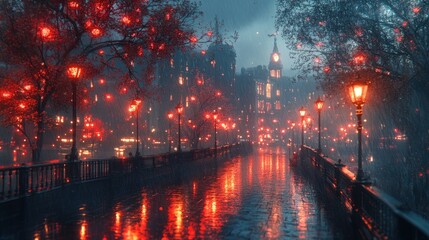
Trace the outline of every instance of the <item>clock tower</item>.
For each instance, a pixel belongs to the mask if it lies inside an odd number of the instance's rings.
[[[270,78],[273,79],[278,79],[282,77],[282,69],[283,67],[281,62],[280,55],[277,45],[276,38],[274,38],[274,46],[273,51],[271,54],[270,61],[268,66]]]

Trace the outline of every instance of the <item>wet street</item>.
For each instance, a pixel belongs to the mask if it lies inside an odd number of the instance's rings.
[[[89,209],[84,205],[77,209],[75,215],[67,219],[60,220],[52,213],[38,226],[27,229],[27,236],[34,239],[203,239],[345,239],[344,231],[334,223],[342,220],[331,214],[317,196],[313,187],[300,176],[290,167],[285,153],[280,149],[256,149],[251,156],[234,158],[203,178],[190,177],[174,185],[150,187],[143,187],[140,192],[111,203],[104,203],[97,209]]]

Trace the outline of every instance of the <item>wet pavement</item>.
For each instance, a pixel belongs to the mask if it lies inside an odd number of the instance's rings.
[[[191,173],[179,183],[162,186],[146,186],[137,194],[125,197],[115,202],[103,203],[98,209],[89,209],[85,204],[75,211],[74,215],[64,219],[51,213],[38,226],[24,227],[26,234],[17,236],[26,236],[25,239],[344,239],[349,237],[337,223],[346,221],[331,213],[316,194],[315,189],[290,167],[285,153],[280,149],[255,149],[255,154],[245,157],[238,157],[226,163],[202,177],[193,178]]]

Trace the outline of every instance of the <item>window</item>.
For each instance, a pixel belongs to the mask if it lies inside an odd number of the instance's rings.
[[[281,76],[280,70],[277,70],[274,69],[270,70],[270,76],[273,78],[280,78]]]
[[[262,100],[258,100],[258,112],[260,112],[260,113],[264,111],[264,101]]]
[[[275,101],[275,109],[277,110],[281,110],[281,106],[280,101]]]
[[[266,88],[266,98],[271,98],[271,84],[269,83],[267,83]]]
[[[276,96],[280,96],[281,95],[280,90],[276,90]]]
[[[270,102],[267,102],[266,104],[266,108],[267,112],[271,111],[271,109],[272,107]]]
[[[259,95],[263,95],[263,87],[262,83],[259,83],[258,81],[257,86],[257,94]]]

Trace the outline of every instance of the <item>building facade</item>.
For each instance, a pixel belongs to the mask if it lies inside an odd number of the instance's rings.
[[[254,91],[245,93],[247,95],[241,95],[241,99],[247,99],[249,95],[253,97],[253,102],[245,102],[243,109],[247,109],[249,118],[252,122],[247,124],[252,127],[251,132],[251,139],[259,142],[262,144],[280,144],[283,139],[285,129],[283,128],[285,124],[283,123],[285,106],[284,99],[284,93],[282,81],[285,81],[282,71],[283,67],[281,60],[280,53],[278,49],[276,39],[274,39],[274,47],[269,59],[268,68],[265,66],[260,66],[244,69],[241,70],[241,74],[239,78],[240,85],[249,84],[254,88]]]

